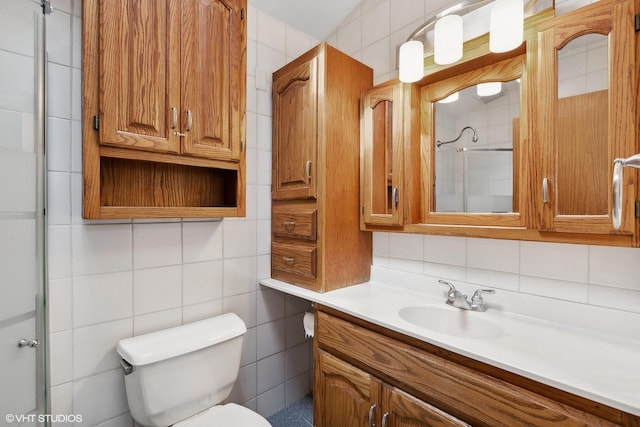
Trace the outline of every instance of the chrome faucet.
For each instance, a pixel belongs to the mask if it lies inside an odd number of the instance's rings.
[[[496,290],[490,289],[477,289],[473,295],[470,302],[468,300],[466,295],[457,290],[453,284],[447,281],[439,279],[438,282],[449,286],[446,303],[454,307],[466,310],[485,312],[486,309],[482,295],[483,293],[494,294]]]

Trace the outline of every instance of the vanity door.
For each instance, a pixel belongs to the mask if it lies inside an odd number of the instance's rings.
[[[635,44],[634,16],[637,3],[631,0],[619,1],[601,1],[553,19],[548,28],[539,34],[540,52],[537,107],[538,116],[537,131],[542,152],[541,175],[536,189],[541,208],[541,229],[547,231],[579,233],[613,234],[612,219],[612,179],[614,159],[629,157],[637,152],[635,138],[637,78],[635,59]],[[633,234],[635,228],[634,207],[637,174],[628,170],[623,181],[624,199],[622,225],[617,233]]]

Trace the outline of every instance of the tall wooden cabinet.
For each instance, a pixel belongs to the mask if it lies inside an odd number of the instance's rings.
[[[152,0],[111,2],[100,0],[83,1],[83,137],[85,188],[84,215],[89,218],[244,216],[245,158],[246,0]]]
[[[371,233],[360,232],[359,187],[359,102],[361,92],[372,85],[372,69],[324,43],[319,45],[274,73],[273,80],[272,255],[271,274],[274,278],[323,292],[368,280],[371,262]]]

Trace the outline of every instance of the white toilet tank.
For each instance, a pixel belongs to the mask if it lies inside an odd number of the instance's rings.
[[[234,312],[173,328],[121,340],[117,346],[117,350],[122,359],[122,364],[125,371],[125,383],[129,407],[133,418],[139,423],[145,426],[168,426],[218,404],[228,397],[237,378],[240,362],[243,336],[247,330],[244,323]]]

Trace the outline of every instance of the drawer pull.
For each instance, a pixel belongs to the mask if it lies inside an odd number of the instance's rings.
[[[291,228],[295,227],[296,223],[295,221],[283,221],[283,223],[282,223],[285,228]]]
[[[293,257],[291,257],[283,256],[283,262],[286,264],[293,264],[295,262],[295,258]]]

